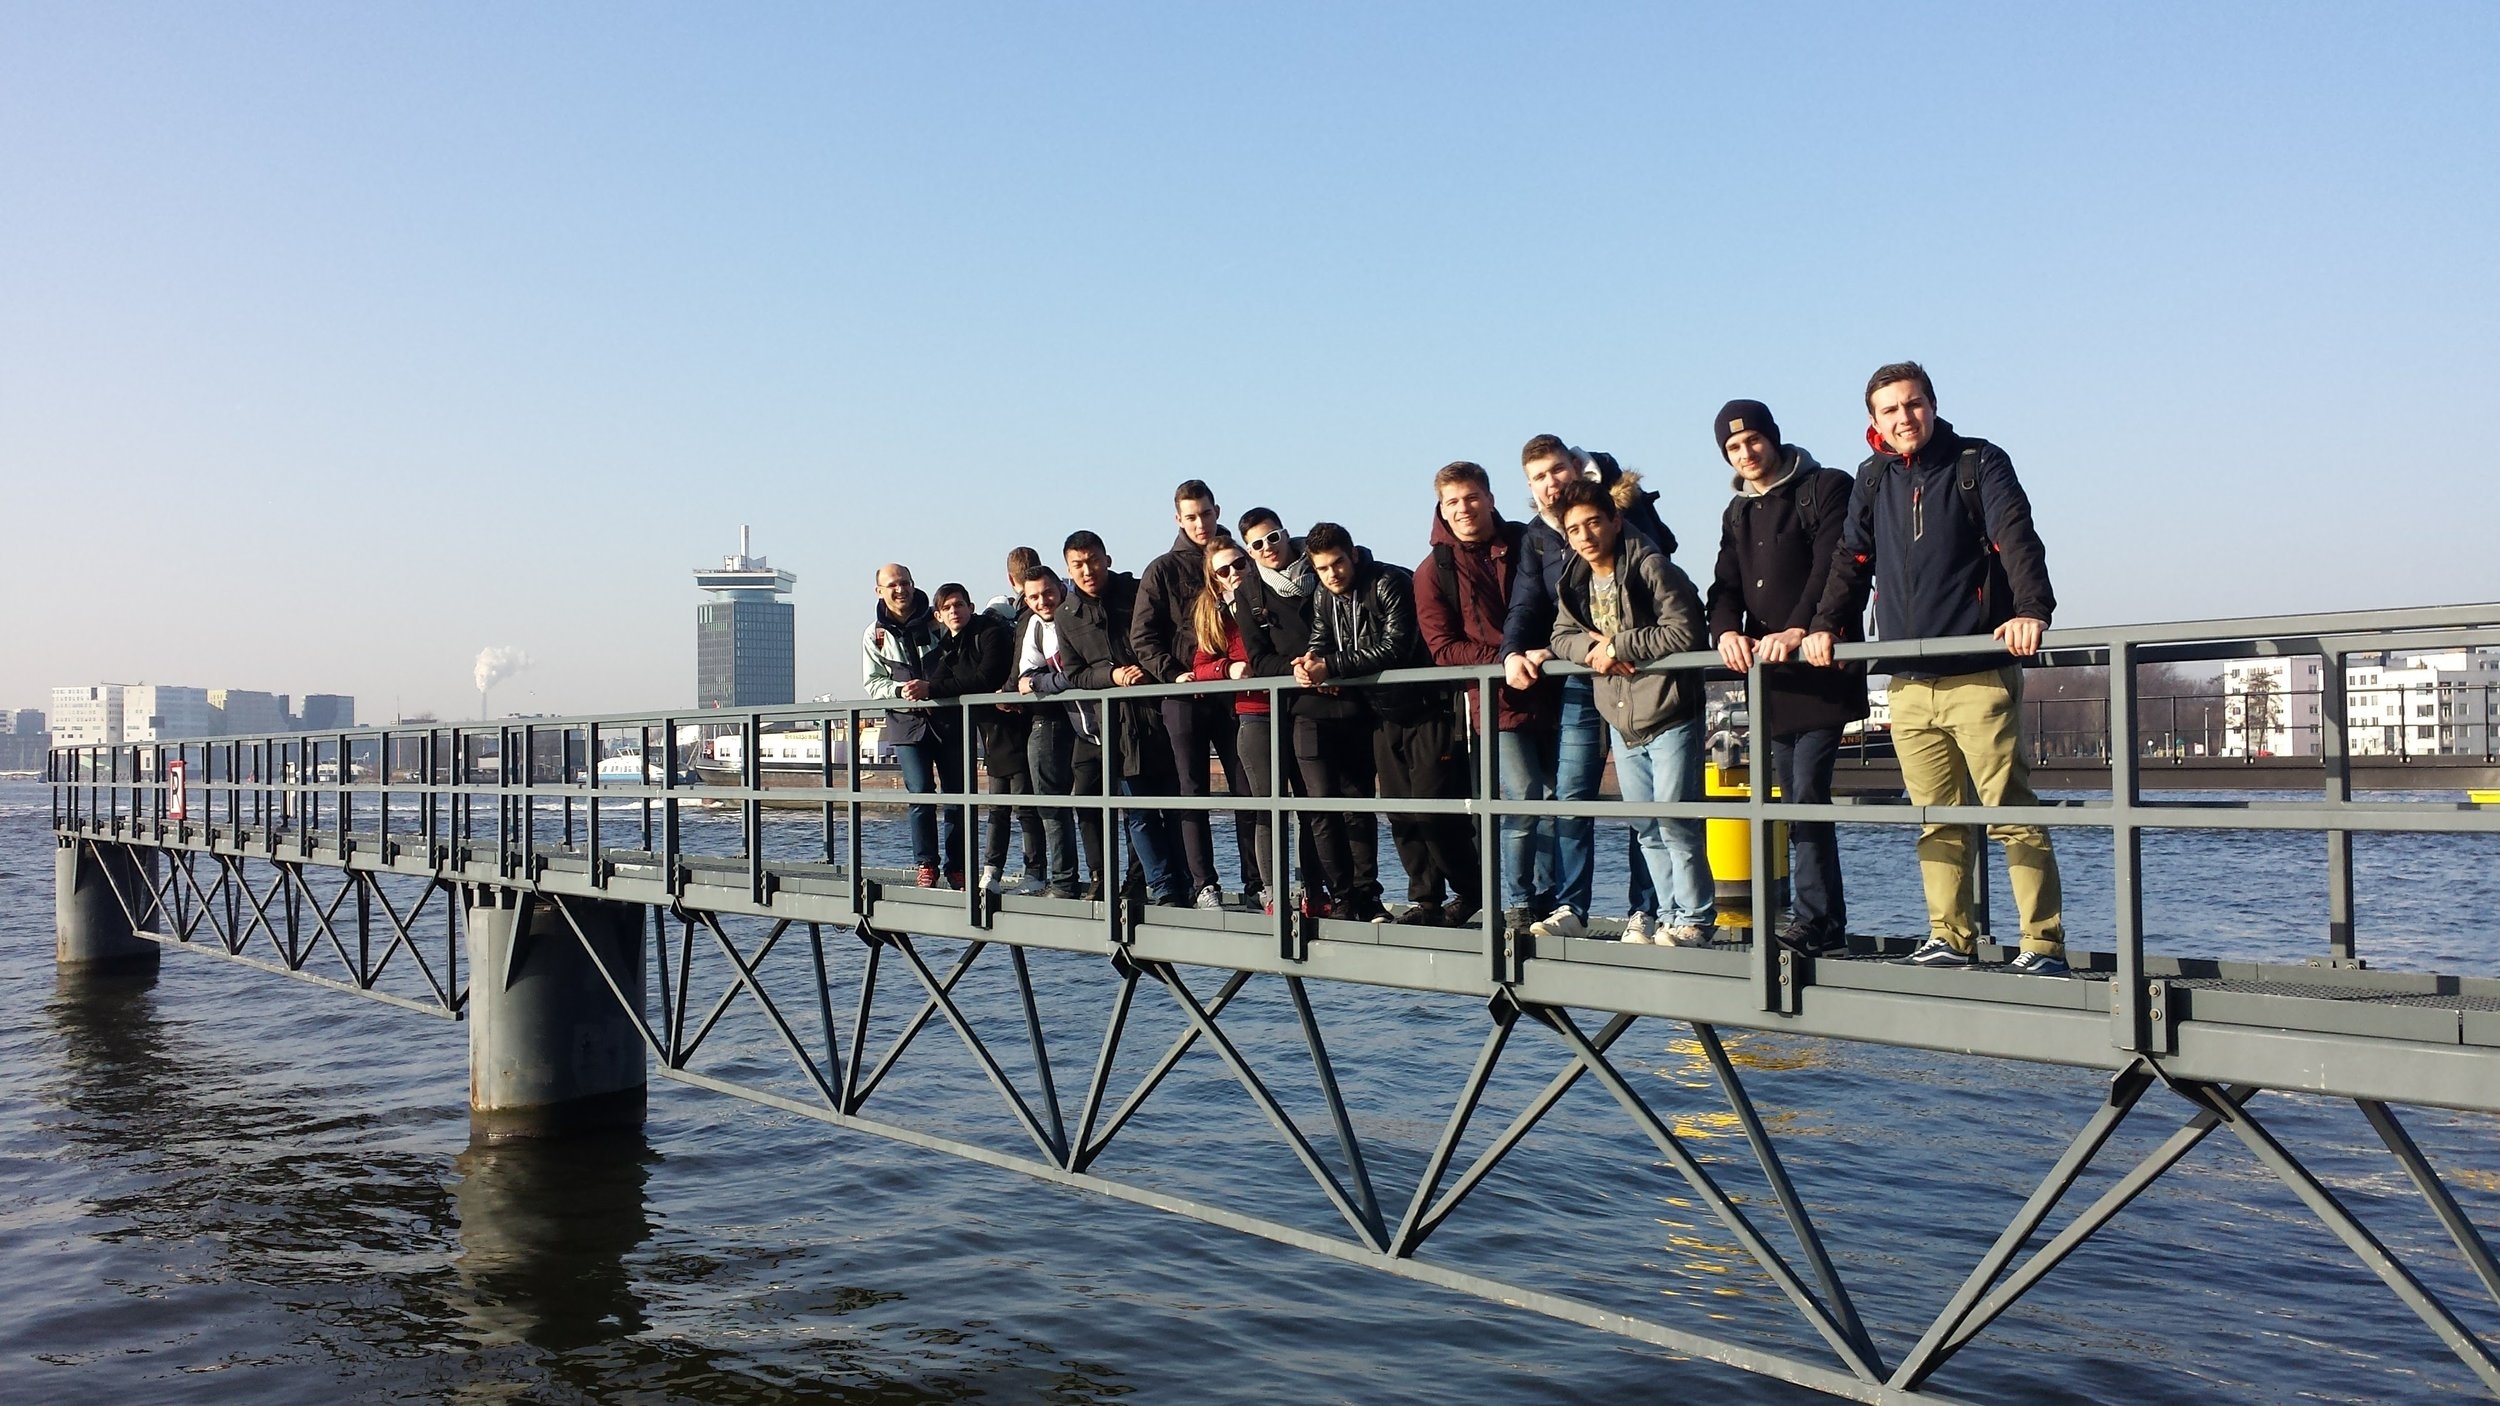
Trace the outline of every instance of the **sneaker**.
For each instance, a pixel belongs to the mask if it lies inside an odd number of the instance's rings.
[[[1247,890],[1244,897],[1244,907],[1253,911],[1273,913],[1273,894],[1265,888],[1254,887]]]
[[[1896,959],[1896,964],[1940,968],[1966,968],[1972,965],[1973,959],[1971,954],[1958,950],[1940,938],[1932,937],[1907,956]]]
[[[1324,919],[1333,916],[1333,905],[1328,896],[1303,893],[1298,900],[1299,911],[1305,918]]]
[[[1192,906],[1201,911],[1219,910],[1224,906],[1221,892],[1214,884],[1199,888],[1193,899]]]
[[[1675,947],[1699,947],[1709,945],[1711,940],[1709,932],[1699,925],[1688,923],[1681,923],[1661,928],[1653,939],[1656,945]]]
[[[999,894],[1004,887],[1000,867],[993,865],[984,865],[980,872],[980,886],[986,893]]]
[[[1047,893],[1052,888],[1042,876],[1031,871],[1026,871],[1015,884],[1012,891],[1020,895],[1033,896]],[[1072,897],[1074,885],[1069,886]]]
[[[1482,910],[1481,904],[1465,899],[1454,899],[1444,908],[1443,919],[1444,925],[1455,928],[1475,927]]]
[[[1440,903],[1426,901],[1411,903],[1409,908],[1395,917],[1394,921],[1401,925],[1426,926],[1441,926],[1444,921],[1444,909]]]
[[[916,885],[921,888],[938,888],[938,874],[934,865],[922,864],[916,868]]]
[[[1083,892],[1077,885],[1071,883],[1063,885],[1047,885],[1040,890],[1038,896],[1066,900],[1078,900]]]
[[[2067,977],[2072,972],[2068,962],[2062,958],[2025,950],[2018,954],[2008,965],[2007,970],[2026,975],[2046,977]]]
[[[959,868],[949,868],[945,875],[946,887],[960,891],[965,887],[965,872]]]
[[[1634,912],[1626,918],[1620,938],[1621,942],[1629,944],[1651,944],[1656,934],[1655,924],[1650,915]]]
[[[1098,875],[1090,881],[1081,892],[1081,897],[1086,901],[1100,902],[1104,895],[1104,884]]]
[[[1566,905],[1558,907],[1544,919],[1530,925],[1529,931],[1533,936],[1549,938],[1585,938],[1589,934],[1582,917]]]

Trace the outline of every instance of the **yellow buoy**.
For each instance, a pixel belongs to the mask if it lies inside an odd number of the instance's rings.
[[[1716,818],[1706,821],[1706,850],[1715,885],[1717,924],[1724,927],[1750,927],[1752,923],[1751,898],[1751,836],[1749,820]],[[1772,900],[1776,906],[1785,907],[1788,901],[1788,864],[1786,823],[1774,821],[1771,846]],[[1728,780],[1728,774],[1716,763],[1705,764],[1705,795],[1711,797],[1743,797],[1751,795],[1748,780]]]

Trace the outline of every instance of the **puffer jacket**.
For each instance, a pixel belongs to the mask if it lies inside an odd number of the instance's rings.
[[[1621,539],[1614,571],[1625,619],[1612,641],[1618,659],[1635,666],[1701,647],[1704,626],[1699,595],[1689,577],[1639,535],[1627,531]],[[1594,703],[1613,728],[1628,744],[1638,746],[1699,713],[1703,692],[1699,670],[1636,674],[1629,677],[1602,675],[1592,679]],[[1575,554],[1562,576],[1551,648],[1559,658],[1585,665],[1596,640],[1588,622],[1593,569]]]
[[[902,683],[925,681],[931,658],[946,634],[933,615],[926,593],[915,590],[906,616],[899,619],[880,600],[873,623],[863,634],[863,686],[868,698],[900,699]],[[945,740],[954,733],[937,715],[951,710],[897,710],[887,715],[883,735],[890,746]]]
[[[983,612],[970,617],[964,628],[941,643],[928,662],[926,678],[932,697],[945,699],[1012,689],[1018,631],[1006,621]],[[975,705],[968,708],[988,769],[996,775],[1019,775],[1026,771],[1025,742],[1031,720],[1019,705]]]

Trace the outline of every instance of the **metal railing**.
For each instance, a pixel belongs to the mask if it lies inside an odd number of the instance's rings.
[[[656,856],[676,893],[684,872],[686,806],[735,807],[750,886],[759,902],[767,890],[766,806],[802,805],[818,812],[816,857],[845,871],[861,906],[872,881],[863,848],[868,813],[916,804],[959,807],[969,838],[988,808],[1268,812],[1270,876],[1291,875],[1296,816],[1321,813],[1464,814],[1475,822],[1486,958],[1497,981],[1514,975],[1522,955],[1500,918],[1500,823],[1511,817],[1742,819],[1752,821],[1752,913],[1772,915],[1772,820],[1912,825],[2013,823],[2109,831],[2114,849],[2114,986],[2128,995],[2142,990],[2141,834],[2148,828],[2311,830],[2328,841],[2328,960],[2353,962],[2351,835],[2375,832],[2500,832],[2500,811],[2433,802],[2355,802],[2351,795],[2344,659],[2358,653],[2500,644],[2500,604],[2052,630],[2038,664],[2107,669],[2111,799],[2018,806],[1798,806],[1758,788],[1745,798],[1668,802],[1499,800],[1499,731],[1474,750],[1472,798],[1121,795],[1119,766],[1106,762],[1101,792],[1082,796],[999,796],[974,789],[908,794],[866,786],[859,740],[867,723],[893,713],[982,707],[1035,704],[1033,696],[1003,692],[919,703],[875,699],[769,708],[630,714],[56,749],[48,767],[56,828],[159,837],[193,824],[251,831],[271,854],[333,832],[390,854],[415,846],[444,866],[455,849],[490,844],[502,877],[534,876],[546,853],[615,848]],[[2140,706],[2132,687],[2140,665],[2283,655],[2316,655],[2328,661],[2321,713],[2322,797],[2310,801],[2160,802],[2141,794]],[[1086,708],[1101,737],[1118,738],[1116,709],[1176,697],[1265,692],[1276,718],[1299,690],[1290,679],[1257,678],[1055,695],[1046,705]],[[1843,646],[1842,659],[1943,669],[2004,658],[1991,639],[1968,637]],[[1475,695],[1475,716],[1493,716],[1499,670],[1489,667],[1398,670],[1339,685],[1351,689],[1426,684]],[[821,751],[812,785],[766,787],[760,741],[768,734],[812,731]],[[740,735],[738,785],[692,781],[696,730]],[[1764,1009],[1788,1009],[1796,993],[1786,954],[1769,942],[1754,944],[1754,978]],[[599,775],[600,759],[641,755],[657,775],[622,783]],[[1767,736],[1763,672],[1747,679],[1747,734]],[[1106,880],[1124,872],[1122,825],[1102,819]],[[1269,728],[1270,774],[1282,793],[1291,744],[1284,727]],[[1715,654],[1694,651],[1648,667],[1724,673]],[[1276,938],[1290,951],[1302,937],[1298,915],[1277,903]],[[978,777],[973,726],[957,729],[965,778]],[[1107,932],[1117,942],[1134,915],[1108,903]],[[968,883],[964,902],[978,916],[985,897]],[[2120,1013],[2121,1028],[2142,1024],[2133,1010]]]

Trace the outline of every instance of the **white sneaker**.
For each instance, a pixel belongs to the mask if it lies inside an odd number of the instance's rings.
[[[1194,908],[1204,911],[1220,910],[1223,906],[1221,891],[1213,884],[1200,889],[1195,896]]]
[[[1677,947],[1696,947],[1709,945],[1709,938],[1704,929],[1697,925],[1686,923],[1663,928],[1655,935],[1654,942],[1658,945]]]
[[[980,886],[983,891],[993,894],[999,893],[1002,888],[1002,877],[1000,868],[996,866],[984,865],[980,872]]]
[[[1648,914],[1634,912],[1626,918],[1620,938],[1620,942],[1632,944],[1648,944],[1654,942],[1655,924]]]
[[[1530,925],[1529,931],[1533,936],[1552,938],[1584,938],[1589,935],[1583,919],[1568,906],[1558,906],[1548,917]]]

